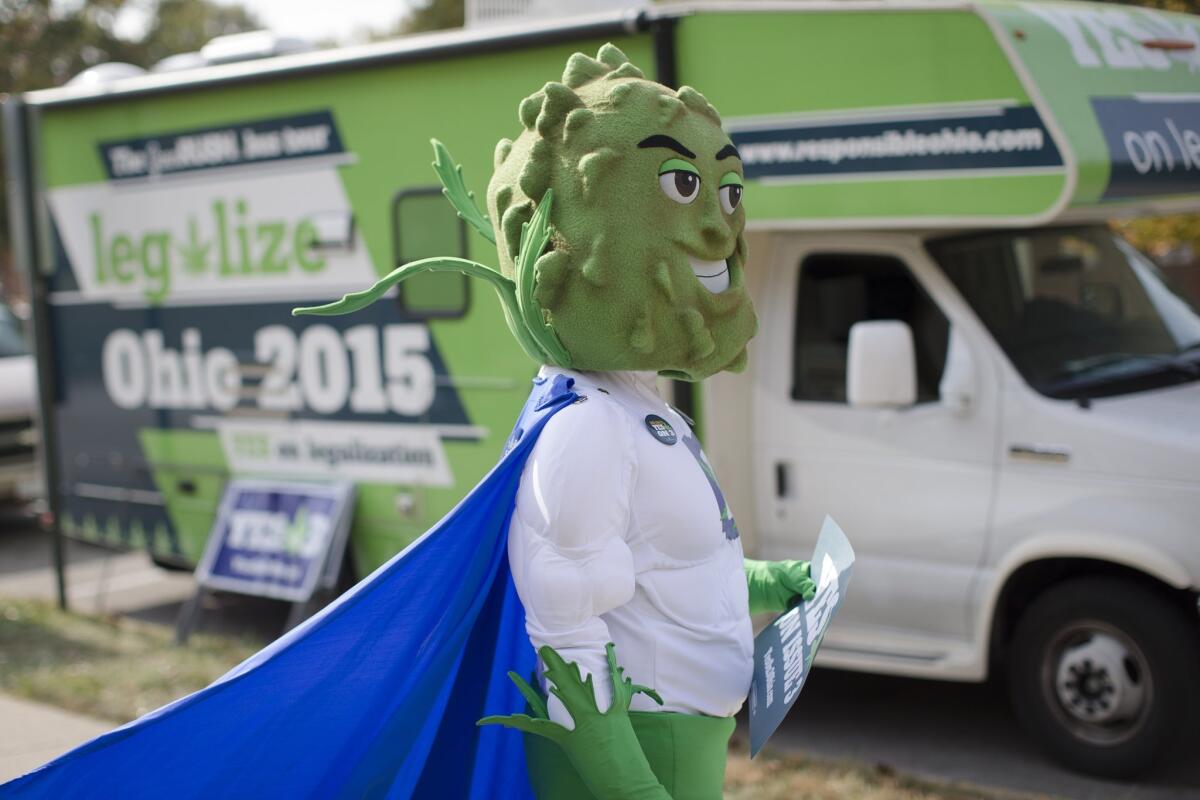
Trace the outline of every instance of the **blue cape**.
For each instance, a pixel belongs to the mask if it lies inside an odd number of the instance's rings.
[[[546,421],[577,398],[569,378],[537,379],[500,462],[467,497],[435,527],[331,605],[206,688],[95,739],[0,788],[1,798],[252,798],[275,797],[364,798],[531,798],[520,734],[496,726],[476,727],[481,716],[521,712],[525,702],[506,676],[508,669],[528,677],[535,668],[535,655],[524,628],[524,612],[514,589],[506,553],[508,527],[523,466]]]

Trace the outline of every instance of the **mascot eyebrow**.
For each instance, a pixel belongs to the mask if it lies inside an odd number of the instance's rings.
[[[726,145],[715,155],[715,159],[719,161],[725,158],[732,157],[742,160],[740,154],[732,143]]]
[[[694,153],[672,137],[661,134],[657,134],[648,137],[637,144],[639,148],[666,148],[674,151],[688,158],[696,159],[696,155]]]
[[[663,134],[656,134],[648,137],[637,144],[639,148],[666,148],[686,157],[695,159],[696,155],[685,146],[673,138]],[[740,154],[732,143],[728,143],[716,153],[715,160],[719,161],[729,157],[733,157],[741,160]]]

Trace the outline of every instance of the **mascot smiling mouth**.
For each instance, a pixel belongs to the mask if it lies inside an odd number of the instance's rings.
[[[689,262],[692,270],[699,282],[711,293],[718,294],[729,288],[730,284],[730,270],[727,258],[714,261],[703,261],[689,256]]]

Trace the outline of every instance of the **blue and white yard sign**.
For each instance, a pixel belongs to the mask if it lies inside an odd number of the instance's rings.
[[[203,557],[196,571],[197,582],[206,587],[297,602],[308,601],[319,582],[329,587],[336,579],[352,514],[353,485],[348,483],[327,484],[260,480],[232,480],[228,485]]]
[[[825,517],[811,563],[813,580],[818,586],[812,601],[802,602],[780,616],[755,638],[754,671],[749,701],[750,747],[751,756],[756,755],[780,724],[803,688],[821,640],[833,617],[844,599],[855,557],[852,547],[840,528],[830,517]]]

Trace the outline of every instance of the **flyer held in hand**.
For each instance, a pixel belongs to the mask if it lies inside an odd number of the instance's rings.
[[[778,727],[799,695],[808,677],[812,662],[825,632],[845,597],[855,558],[850,542],[834,520],[827,516],[824,521],[811,563],[813,577],[818,589],[812,600],[800,603],[781,615],[755,638],[754,671],[749,706],[751,756],[755,756]]]

